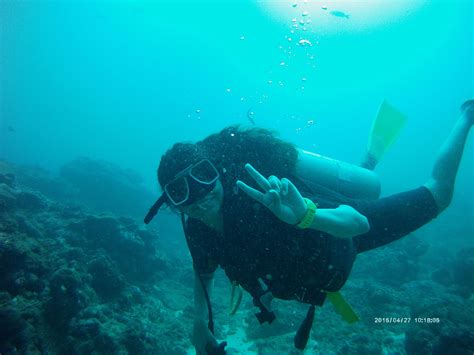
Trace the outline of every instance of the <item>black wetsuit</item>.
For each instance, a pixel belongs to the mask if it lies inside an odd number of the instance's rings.
[[[424,186],[416,189],[373,201],[344,201],[367,217],[371,228],[369,232],[353,238],[337,238],[322,232],[310,229],[302,230],[281,221],[268,209],[237,189],[233,189],[231,194],[226,194],[223,202],[224,232],[219,233],[197,220],[189,218],[187,224],[188,241],[195,269],[200,273],[214,272],[219,264],[232,281],[236,281],[254,297],[261,295],[262,280],[275,297],[288,300],[295,299],[302,302],[321,306],[327,295],[322,291],[337,291],[343,286],[348,277],[357,254],[389,243],[400,238],[427,223],[437,215],[438,211],[431,193]],[[334,208],[341,204],[304,191],[302,195],[318,203],[320,208]]]

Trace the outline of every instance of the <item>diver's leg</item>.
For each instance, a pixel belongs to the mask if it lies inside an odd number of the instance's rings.
[[[474,122],[474,100],[469,100],[461,106],[461,114],[454,127],[451,131],[448,137],[440,149],[432,171],[430,179],[423,185],[430,190],[436,202],[439,212],[441,212],[448,207],[452,199],[455,181],[460,162],[462,157],[465,144],[468,134]]]
[[[462,106],[462,113],[451,132],[448,138],[442,146],[434,166],[430,180],[422,187],[389,196],[373,201],[359,201],[355,207],[360,212],[368,218],[371,229],[366,233],[352,238],[358,254],[390,243],[399,239],[429,222],[448,206],[453,194],[454,183],[468,133],[474,122],[474,101],[472,100]]]
[[[358,201],[355,207],[359,212],[366,216],[369,222],[370,229],[367,233],[356,236],[352,238],[357,254],[386,245],[403,237],[421,227],[429,222],[438,215],[438,208],[432,193],[426,187],[422,186],[415,189],[395,194],[373,201]]]

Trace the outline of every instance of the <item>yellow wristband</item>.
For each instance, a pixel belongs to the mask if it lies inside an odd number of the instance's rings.
[[[314,219],[317,210],[317,206],[314,202],[307,198],[304,198],[305,203],[307,208],[305,216],[302,219],[296,226],[299,228],[304,229],[310,227]]]

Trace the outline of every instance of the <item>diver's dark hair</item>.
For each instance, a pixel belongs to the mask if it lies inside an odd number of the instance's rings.
[[[274,132],[261,128],[253,128],[243,129],[238,125],[233,125],[225,128],[221,131],[210,136],[196,143],[176,143],[162,156],[157,174],[159,183],[162,189],[180,171],[202,159],[209,159],[216,167],[223,177],[227,177],[231,179],[222,179],[225,188],[225,182],[234,183],[236,179],[247,175],[244,168],[246,163],[250,163],[265,176],[273,175],[280,176],[293,176],[298,156],[297,150],[293,145],[278,138]]]
[[[191,165],[203,159],[208,158],[208,155],[202,147],[196,144],[190,143],[175,143],[162,157],[157,172],[158,182],[163,190],[164,186],[174,178],[176,174]]]
[[[274,132],[261,128],[242,129],[237,125],[233,125],[194,144],[190,143],[176,143],[162,156],[158,170],[158,181],[162,188],[180,171],[202,159],[208,158],[219,170],[240,175],[239,170],[245,172],[243,168],[246,163],[250,163],[265,176],[273,174],[279,176],[287,176],[294,172],[298,156],[297,151],[293,145],[278,138]]]
[[[245,171],[244,167],[246,163],[250,163],[260,172],[265,176],[273,175],[280,176],[288,176],[294,174],[295,169],[298,158],[298,153],[295,146],[278,138],[276,132],[261,128],[242,128],[238,125],[234,125],[223,129],[221,132],[211,135],[196,144],[202,146],[209,154],[211,161],[215,164],[218,169],[234,179],[249,175]]]
[[[274,175],[280,178],[285,177],[289,178],[302,192],[313,193],[332,201],[345,202],[349,199],[329,189],[315,184],[311,187],[302,182],[296,175],[296,166],[298,159],[298,151],[294,145],[278,138],[276,132],[261,128],[242,128],[238,125],[234,125],[225,128],[219,132],[211,135],[195,144],[189,143],[177,143],[162,156],[158,170],[158,180],[162,188],[180,171],[202,159],[209,159],[215,166],[221,174],[221,181],[226,192],[231,192],[235,187],[236,180],[240,179],[252,185],[252,181],[245,170],[245,164],[250,163],[265,177]]]

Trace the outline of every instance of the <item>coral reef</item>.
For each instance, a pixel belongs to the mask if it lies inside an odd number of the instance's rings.
[[[142,179],[138,174],[131,170],[123,169],[116,165],[108,162],[82,157],[67,163],[62,166],[60,172],[60,176],[72,186],[75,188],[81,201],[88,206],[100,211],[107,211],[121,215],[132,215],[137,217],[142,215],[147,210],[149,201],[152,200],[150,192],[144,188]]]
[[[140,181],[137,177],[110,164],[80,159],[65,165],[61,177],[55,177],[39,168],[19,167],[0,161],[0,353],[55,354],[192,354],[191,336],[193,319],[193,272],[189,253],[175,250],[186,247],[184,243],[176,244],[176,240],[183,238],[179,229],[160,224],[160,234],[152,227],[144,227],[141,222],[143,201],[138,203],[136,197],[150,201],[133,186]],[[413,235],[384,248],[365,253],[358,257],[351,277],[342,292],[361,320],[355,324],[347,325],[329,304],[317,309],[307,352],[325,354],[471,354],[474,350],[472,323],[474,317],[473,248],[465,248],[451,254],[431,255],[429,245],[420,237]],[[223,272],[217,271],[213,303],[216,336],[221,340],[228,340],[231,354],[294,354],[293,337],[306,313],[307,305],[277,300],[273,303],[278,319],[271,325],[260,326],[254,315],[256,311],[249,296],[245,293],[239,310],[235,316],[228,316],[229,283]],[[384,318],[410,318],[411,322],[386,323],[377,321]],[[439,323],[422,323],[425,319],[439,319]],[[108,193],[111,200],[100,202]],[[87,188],[97,193],[87,195]]]
[[[155,352],[158,343],[168,353],[185,353],[184,347],[190,344],[175,341],[174,337],[183,338],[182,334],[186,332],[174,317],[175,312],[189,302],[189,297],[181,297],[182,304],[172,309],[165,307],[170,289],[153,287],[162,282],[164,276],[170,274],[191,273],[190,268],[170,270],[171,263],[158,249],[156,243],[158,239],[155,232],[141,228],[135,219],[128,217],[119,217],[106,213],[98,214],[77,205],[64,204],[52,196],[66,196],[69,192],[67,185],[56,185],[57,190],[65,187],[64,191],[48,191],[56,178],[49,181],[44,172],[36,182],[32,174],[21,175],[27,168],[8,167],[7,162],[2,162],[0,168],[20,174],[20,178],[16,179],[16,174],[6,180],[0,173],[1,180],[10,182],[0,184],[0,326],[0,353],[69,353],[78,354],[122,352],[143,353]],[[159,342],[163,322],[168,323],[175,332],[169,342]],[[32,186],[47,187],[44,191],[35,191]],[[29,186],[22,185],[25,180]]]

